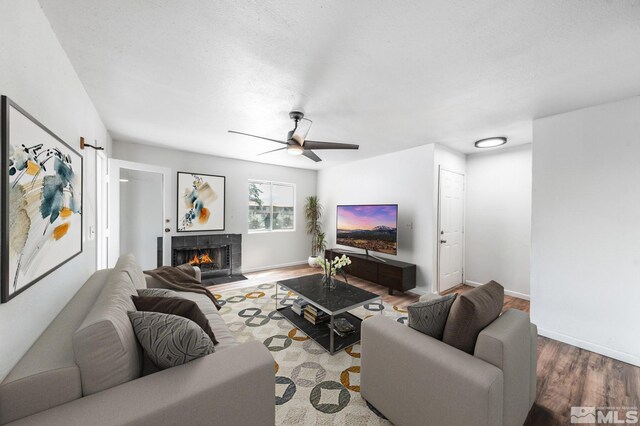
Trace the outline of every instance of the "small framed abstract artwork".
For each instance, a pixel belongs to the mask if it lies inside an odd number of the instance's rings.
[[[2,177],[1,182],[1,234],[2,238],[1,261],[2,278],[1,303],[7,302],[82,252],[83,246],[82,236],[83,228],[82,200],[83,190],[83,157],[52,132],[7,97],[2,95],[0,123]]]
[[[177,232],[211,231],[221,231],[225,229],[225,177],[221,176],[181,172],[177,172]]]

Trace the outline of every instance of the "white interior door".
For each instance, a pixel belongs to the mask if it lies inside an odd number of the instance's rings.
[[[464,175],[446,170],[440,168],[439,179],[439,230],[438,234],[439,260],[439,292],[445,291],[463,282],[464,248]]]
[[[170,243],[170,227],[169,192],[171,171],[167,168],[120,160],[109,159],[109,210],[107,235],[108,243],[108,252],[107,261],[108,267],[113,267],[121,254],[133,253],[144,270],[156,268],[158,264],[171,265]],[[159,263],[159,247],[163,248]],[[161,238],[160,246],[157,241]]]

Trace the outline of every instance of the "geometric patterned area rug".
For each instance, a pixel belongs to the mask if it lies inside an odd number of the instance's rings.
[[[276,425],[391,425],[374,407],[367,404],[360,396],[360,344],[356,345],[331,355],[275,311],[276,303],[290,306],[297,297],[280,287],[276,301],[275,284],[262,284],[221,292],[215,295],[223,306],[219,312],[238,341],[243,342],[254,340],[261,341],[271,352],[275,360],[276,380]],[[388,316],[404,324],[408,320],[406,311],[385,303],[371,303],[350,312],[362,319],[375,314]]]

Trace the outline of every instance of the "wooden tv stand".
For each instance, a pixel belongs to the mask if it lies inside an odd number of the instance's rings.
[[[332,259],[338,256],[347,255],[350,259],[352,263],[346,269],[348,274],[367,280],[386,287],[389,289],[389,294],[392,295],[394,290],[403,292],[416,287],[416,265],[386,258],[383,261],[364,254],[355,254],[347,250],[335,249],[325,250],[325,259]]]

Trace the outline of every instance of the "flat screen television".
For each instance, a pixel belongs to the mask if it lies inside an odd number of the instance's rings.
[[[379,204],[377,205],[338,205],[336,223],[337,231],[336,244],[393,255],[397,255],[397,218],[398,206],[394,204]]]

